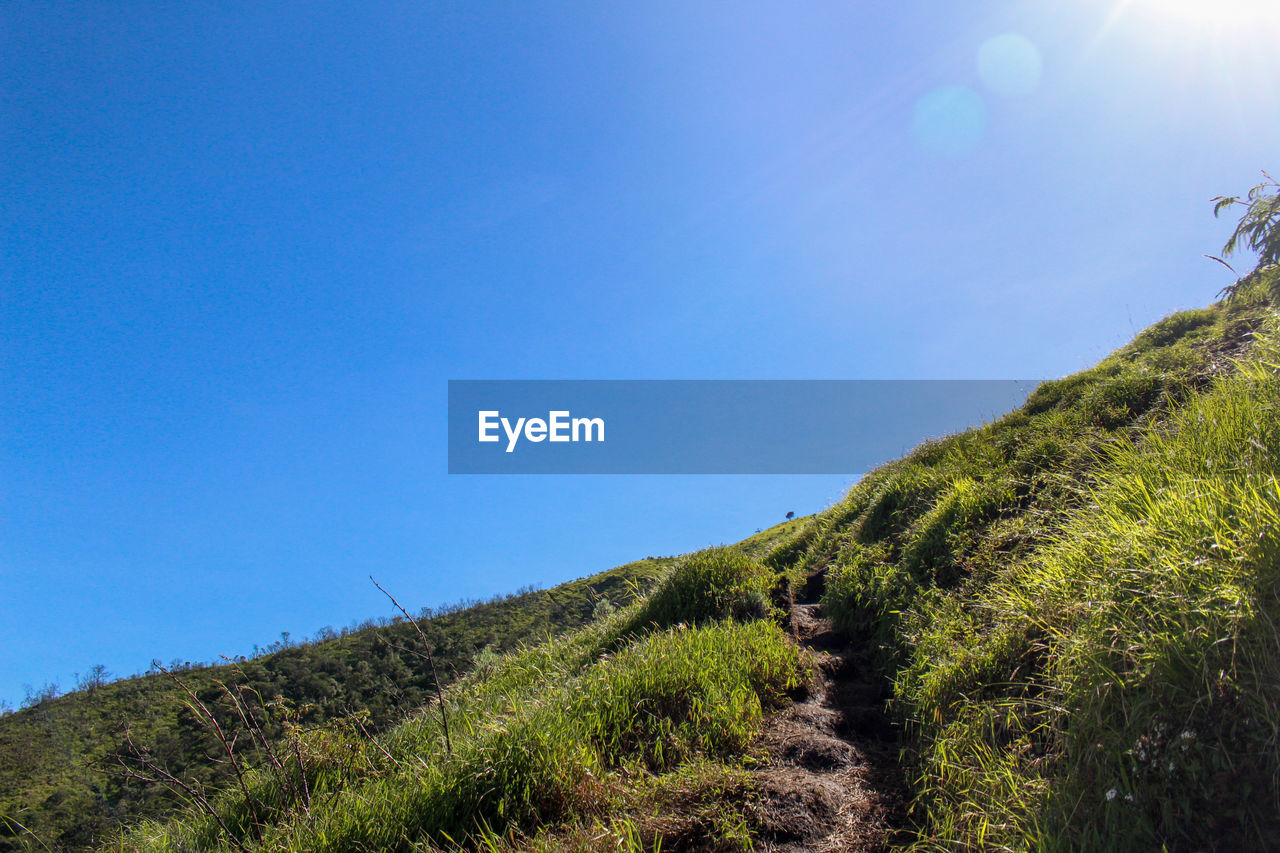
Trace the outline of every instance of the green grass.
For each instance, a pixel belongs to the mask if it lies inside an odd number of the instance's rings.
[[[1225,380],[1180,411],[1169,426],[1113,448],[1106,472],[1093,496],[1097,507],[1077,512],[1009,605],[1023,601],[1056,652],[1046,673],[1057,704],[1067,712],[1059,773],[1068,781],[1052,794],[1053,840],[1071,846],[1101,841],[1138,850],[1162,842],[1185,849],[1208,849],[1228,837],[1260,850],[1280,838],[1280,813],[1274,774],[1280,767],[1280,669],[1276,629],[1280,608],[1280,386],[1269,364],[1276,350],[1267,346],[1267,355],[1248,363],[1245,377]]]
[[[652,625],[669,626],[681,623],[693,624],[726,617],[742,619],[771,617],[776,614],[770,600],[773,590],[779,581],[779,575],[736,549],[719,548],[705,550],[691,555],[681,562],[672,573],[646,600],[634,618],[637,627]]]
[[[883,671],[893,686],[892,708],[907,729],[918,850],[1137,850],[1268,849],[1280,835],[1280,647],[1276,627],[1280,611],[1280,400],[1274,339],[1252,346],[1254,332],[1276,335],[1273,271],[1255,278],[1229,303],[1169,317],[1092,370],[1040,386],[1021,410],[993,424],[933,443],[865,478],[815,526],[820,531],[796,563],[803,570],[828,569],[824,608],[843,629],[880,646]]]
[[[166,851],[233,849],[288,851],[432,850],[565,851],[750,848],[753,745],[764,716],[813,676],[807,658],[776,623],[790,585],[825,572],[822,608],[854,643],[870,643],[905,735],[903,757],[913,789],[911,850],[1246,850],[1271,848],[1280,834],[1280,351],[1275,299],[1280,277],[1273,268],[1245,279],[1228,302],[1166,318],[1092,369],[1038,387],[1023,407],[996,422],[933,442],[869,474],[830,510],[768,529],[743,543],[649,566],[650,590],[629,603],[619,592],[580,591],[571,610],[585,627],[518,648],[476,647],[476,666],[445,691],[453,745],[447,749],[438,707],[431,702],[393,728],[365,732],[352,718],[314,719],[278,706],[282,770],[259,767],[248,778],[249,795],[228,787],[216,801],[219,822],[196,811],[132,827],[111,849]]]
[[[734,548],[755,559],[761,559],[777,549],[781,544],[789,542],[801,531],[805,529],[812,516],[803,516],[787,520],[765,529],[735,544]]]
[[[733,775],[768,709],[778,707],[810,677],[806,656],[771,619],[754,619],[738,605],[771,573],[735,551],[713,550],[691,555],[646,599],[562,638],[513,652],[456,684],[445,696],[453,734],[453,751],[446,750],[440,718],[428,708],[377,741],[355,738],[329,727],[299,734],[311,804],[281,795],[285,791],[267,771],[253,773],[250,799],[230,790],[217,804],[221,821],[236,837],[229,840],[217,821],[194,813],[183,819],[137,827],[112,849],[168,851],[235,848],[311,851],[398,850],[496,843],[519,835],[532,845],[546,835],[568,839],[585,825],[622,832],[661,790]],[[673,612],[666,602],[691,590],[701,594],[696,612]],[[742,829],[732,810],[718,814],[718,832],[727,837]]]
[[[1280,768],[1277,633],[1280,537],[1280,383],[1270,377],[1221,380],[1160,427],[1109,446],[1097,483],[1042,550],[995,578],[980,597],[939,601],[920,625],[913,663],[898,676],[898,699],[921,746],[920,787],[933,834],[925,848],[980,842],[1013,849],[1266,849],[1279,833],[1275,771]],[[1248,372],[1257,377],[1261,362],[1253,361]]]
[[[45,844],[60,850],[87,849],[111,835],[122,822],[166,815],[183,804],[160,785],[125,781],[110,771],[112,755],[122,750],[123,726],[127,722],[135,738],[176,774],[216,790],[232,782],[229,767],[205,761],[204,754],[216,753],[216,745],[183,708],[181,690],[160,674],[125,679],[53,699],[0,718],[0,817],[22,822],[35,836],[0,818],[0,852],[45,849]],[[431,694],[430,676],[422,659],[391,646],[418,647],[421,641],[408,621],[386,620],[330,638],[292,646],[245,662],[237,668],[178,665],[179,674],[203,700],[221,707],[225,724],[230,713],[216,681],[248,684],[268,702],[287,702],[293,722],[312,729],[359,712],[365,730],[379,732],[421,706]],[[517,645],[574,628],[615,606],[625,606],[672,568],[673,558],[640,561],[543,591],[531,591],[433,614],[421,623],[433,647],[444,681]],[[272,740],[285,738],[285,714],[274,714],[265,727]]]

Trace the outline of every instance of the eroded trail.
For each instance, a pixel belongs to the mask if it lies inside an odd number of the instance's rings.
[[[821,591],[821,576],[815,576],[791,612],[797,639],[817,655],[821,676],[815,691],[769,720],[762,735],[772,760],[757,772],[759,785],[760,848],[771,851],[877,851],[885,849],[904,821],[905,795],[898,760],[898,734],[883,712],[885,689],[881,679],[874,678],[863,649],[848,648],[844,638],[836,634],[816,603]]]

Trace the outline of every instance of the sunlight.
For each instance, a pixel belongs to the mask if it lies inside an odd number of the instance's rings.
[[[1098,7],[1105,12],[1105,19],[1092,40],[1090,51],[1115,37],[1130,44],[1134,63],[1158,73],[1163,88],[1172,98],[1170,109],[1195,97],[1194,93],[1214,99],[1232,112],[1236,132],[1246,132],[1247,116],[1262,107],[1272,108],[1277,102],[1275,40],[1280,34],[1280,3],[1275,0],[1097,0]]]
[[[1163,18],[1169,23],[1211,30],[1233,29],[1238,30],[1256,27],[1274,27],[1280,24],[1280,4],[1273,0],[1125,0],[1119,6],[1132,8],[1154,18]]]

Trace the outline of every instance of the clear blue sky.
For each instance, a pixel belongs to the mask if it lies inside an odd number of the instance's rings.
[[[1090,364],[1159,316],[1208,302],[1231,277],[1199,255],[1218,250],[1231,225],[1211,218],[1211,196],[1245,191],[1263,168],[1280,169],[1277,17],[1256,0],[1074,0],[1070,2],[700,3],[24,3],[0,8],[0,697],[16,704],[25,684],[62,683],[99,662],[118,675],[144,670],[152,658],[205,659],[390,611],[366,577],[371,573],[413,607],[562,581],[641,557],[737,540],[793,511],[814,512],[840,496],[848,477],[449,477],[445,472],[446,380],[494,378],[995,378],[1062,375]]]

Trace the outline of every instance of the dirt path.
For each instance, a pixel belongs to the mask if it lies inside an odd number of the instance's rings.
[[[792,620],[798,640],[818,656],[821,682],[813,692],[769,720],[762,735],[772,760],[757,772],[760,791],[757,816],[761,849],[781,853],[848,851],[866,852],[884,850],[904,821],[905,797],[898,760],[898,734],[883,713],[885,689],[880,679],[873,678],[864,650],[847,646],[847,640],[834,632],[829,621],[819,614],[822,576],[815,576],[801,594],[802,601],[793,605]]]

